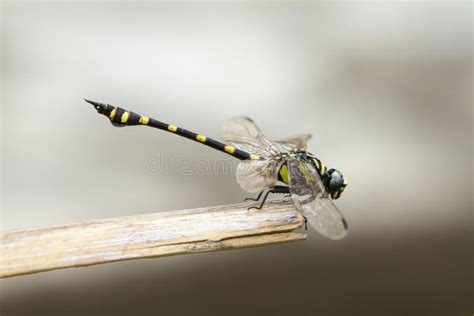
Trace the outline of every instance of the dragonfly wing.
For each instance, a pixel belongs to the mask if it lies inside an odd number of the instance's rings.
[[[311,134],[299,134],[301,135],[296,135],[289,137],[276,141],[276,143],[280,143],[288,146],[295,147],[298,149],[307,149],[307,142],[312,138]]]
[[[326,193],[320,177],[313,165],[307,162],[300,161],[295,158],[291,158],[287,160],[291,196],[297,207],[305,216],[312,227],[322,235],[331,239],[342,239],[347,233],[347,223],[342,214]]]
[[[310,225],[317,231],[325,237],[336,240],[344,238],[347,233],[348,227],[347,222],[338,208],[329,197],[323,197],[314,200],[311,204],[303,206],[303,214],[309,214],[306,216]]]
[[[260,146],[256,146],[245,143],[227,141],[228,143],[237,148],[245,152],[258,156],[262,158],[266,158],[268,159],[275,156],[277,152],[273,149],[271,148]]]
[[[236,172],[236,178],[242,189],[250,193],[255,193],[260,192],[266,188],[272,186],[276,183],[277,179],[277,167],[278,169],[277,161],[271,160],[244,160],[239,163]]]
[[[223,137],[225,141],[230,143],[241,150],[263,157],[271,157],[276,155],[280,152],[280,148],[278,148],[269,140],[265,137],[253,120],[247,117],[236,117],[227,121],[224,125],[224,133]]]

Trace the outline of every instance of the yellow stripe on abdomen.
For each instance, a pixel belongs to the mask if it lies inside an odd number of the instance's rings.
[[[235,152],[235,147],[227,145],[225,145],[224,149],[227,153],[232,154]]]
[[[139,123],[143,125],[147,125],[149,121],[149,118],[145,116],[141,116],[139,119]]]
[[[196,141],[197,140],[200,142],[204,143],[206,140],[206,136],[198,134],[196,137]]]
[[[110,113],[109,118],[112,120],[115,116],[116,112],[116,108],[114,108]]]
[[[127,122],[130,115],[131,114],[127,111],[123,113],[121,117],[121,123],[125,123]]]

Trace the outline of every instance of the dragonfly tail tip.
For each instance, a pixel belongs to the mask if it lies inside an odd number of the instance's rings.
[[[99,105],[99,103],[88,99],[84,98],[84,101],[94,106],[95,108],[95,106]]]
[[[103,114],[105,113],[108,106],[109,105],[105,104],[94,101],[84,98],[84,101],[90,104],[96,109],[98,113]]]

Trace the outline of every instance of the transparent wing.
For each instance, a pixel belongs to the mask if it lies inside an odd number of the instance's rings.
[[[242,189],[248,192],[253,193],[261,192],[262,190],[275,184],[277,180],[277,173],[278,165],[277,161],[271,160],[244,160],[239,163],[236,172],[236,178]]]
[[[254,122],[253,120],[247,117],[235,117],[224,123],[224,133],[223,137],[225,141],[240,149],[249,153],[268,158],[274,156],[283,151],[287,151],[285,147],[276,145],[265,137],[261,131]]]
[[[317,199],[309,206],[305,206],[306,210],[305,213],[314,212],[314,216],[307,216],[308,223],[317,231],[324,236],[334,240],[338,240],[344,238],[347,233],[348,227],[347,222],[338,208],[329,197],[322,197]]]
[[[326,237],[332,239],[342,239],[347,233],[347,223],[342,214],[324,189],[321,179],[313,166],[307,162],[299,161],[295,158],[289,158],[287,161],[291,196],[296,205],[303,213],[312,227],[321,234]]]
[[[280,143],[287,146],[298,149],[307,149],[307,142],[312,138],[311,134],[299,134],[276,141],[276,143]]]
[[[279,153],[272,148],[271,148],[260,146],[256,146],[243,143],[241,143],[233,141],[226,141],[226,143],[228,143],[237,148],[250,154],[256,155],[262,158],[265,158],[270,159],[275,156]]]

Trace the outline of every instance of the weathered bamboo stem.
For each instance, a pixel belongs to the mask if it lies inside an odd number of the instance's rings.
[[[64,268],[77,267],[134,259],[196,253],[266,245],[306,239],[304,231],[294,231],[303,226],[304,219],[294,208],[292,203],[279,200],[270,202],[261,210],[247,210],[249,203],[147,214],[90,221],[57,226],[12,230],[0,232],[0,277],[3,278]]]

